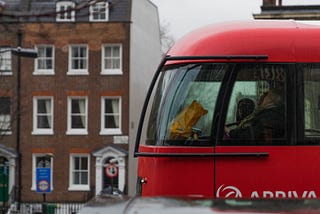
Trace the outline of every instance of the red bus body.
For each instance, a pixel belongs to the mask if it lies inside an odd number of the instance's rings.
[[[287,89],[287,113],[286,138],[280,144],[244,145],[231,144],[225,146],[221,132],[223,131],[225,118],[228,113],[224,109],[230,103],[229,99],[232,89],[230,76],[229,82],[221,81],[221,90],[215,105],[217,106],[212,114],[212,131],[207,141],[210,145],[199,146],[195,143],[191,145],[161,145],[156,137],[153,143],[138,142],[135,154],[138,158],[138,167],[139,185],[142,196],[174,196],[208,198],[320,198],[320,140],[317,133],[307,134],[307,126],[311,126],[308,121],[313,119],[305,111],[299,111],[306,106],[300,99],[300,93],[307,97],[306,93],[299,82],[300,76],[289,70],[292,68],[297,70],[301,67],[313,67],[320,63],[320,27],[298,23],[293,21],[252,21],[248,22],[235,22],[209,26],[192,32],[177,42],[167,54],[174,60],[167,60],[160,67],[161,72],[167,67],[192,63],[220,63],[224,66],[235,65],[247,66],[263,64],[284,65],[288,67],[288,80],[290,84]],[[144,128],[149,125],[145,121]],[[312,123],[317,124],[317,120]],[[320,106],[318,108],[320,115]]]

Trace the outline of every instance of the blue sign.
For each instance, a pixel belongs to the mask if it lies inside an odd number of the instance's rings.
[[[41,193],[47,193],[51,192],[51,168],[37,168],[36,171],[36,192]]]

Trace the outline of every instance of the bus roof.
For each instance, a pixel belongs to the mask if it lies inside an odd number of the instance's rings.
[[[267,55],[270,62],[320,62],[320,25],[305,24],[290,20],[284,21],[277,21],[269,20],[265,21],[255,20],[253,21],[245,21],[233,22],[210,25],[191,32],[182,38],[168,51],[168,55],[173,56],[212,56],[247,55]]]

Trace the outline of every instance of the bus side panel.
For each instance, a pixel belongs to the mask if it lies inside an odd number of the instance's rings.
[[[146,181],[142,186],[142,196],[182,196],[206,198],[212,198],[214,190],[214,164],[213,157],[138,157],[138,176]]]
[[[228,154],[238,152],[245,153],[266,152],[270,155],[266,157],[217,157],[216,162],[216,194],[217,198],[318,198],[320,195],[319,180],[320,182],[320,147],[318,146],[269,146],[235,147],[231,146],[227,147],[217,147],[216,150],[219,154],[227,153]]]

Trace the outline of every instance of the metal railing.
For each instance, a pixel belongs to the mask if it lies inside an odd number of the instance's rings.
[[[78,213],[85,203],[47,203],[46,206],[46,214],[74,214]],[[10,209],[8,210],[7,214],[42,214],[42,203],[27,203],[25,202],[20,204],[20,211],[16,210],[16,206],[12,205]]]

